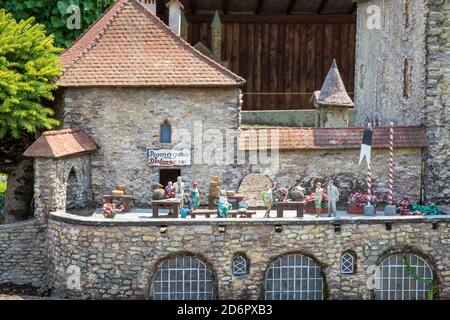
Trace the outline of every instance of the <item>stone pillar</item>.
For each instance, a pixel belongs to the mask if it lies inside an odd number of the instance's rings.
[[[36,158],[34,164],[35,182],[34,186],[35,200],[35,217],[39,222],[46,223],[49,212],[59,210],[65,210],[65,193],[63,181],[64,179],[64,168],[60,161],[49,158]]]
[[[213,20],[211,24],[211,32],[212,40],[211,45],[212,57],[216,62],[220,62],[221,60],[221,56],[222,48],[221,50],[222,38],[222,26],[220,18],[218,11],[216,11]]]

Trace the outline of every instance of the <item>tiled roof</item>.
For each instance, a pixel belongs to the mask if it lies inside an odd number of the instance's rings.
[[[279,142],[279,150],[285,150],[308,149],[353,149],[361,147],[363,128],[287,128],[283,129],[272,128],[268,129],[242,129],[239,136],[239,150],[247,150],[264,149],[257,146],[257,135],[263,134],[267,131],[268,148],[271,148],[271,137],[273,132],[278,130]],[[394,147],[427,147],[427,142],[425,128],[420,126],[400,126],[394,128]],[[389,127],[375,127],[373,135],[372,147],[377,148],[385,148],[389,147]],[[252,141],[251,145],[248,141]]]
[[[344,106],[353,107],[354,105],[346,90],[342,79],[337,66],[335,59],[333,59],[332,65],[327,75],[321,90],[314,93],[315,98],[315,102],[320,105],[339,106]]]
[[[95,151],[98,148],[95,142],[84,132],[78,129],[63,129],[65,130],[48,131],[43,133],[23,154],[28,157],[33,157],[56,158]]]
[[[245,80],[225,68],[196,50],[175,33],[137,0],[119,0],[109,9],[68,48],[59,56],[65,70],[56,83],[61,86],[232,86],[245,84]]]

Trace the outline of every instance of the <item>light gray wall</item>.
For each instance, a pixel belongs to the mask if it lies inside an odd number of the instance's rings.
[[[390,120],[399,125],[416,125],[423,123],[425,101],[426,53],[426,25],[427,13],[426,0],[419,0],[409,1],[410,7],[410,22],[407,28],[405,24],[405,11],[404,0],[372,0],[358,2],[357,35],[355,77],[355,126],[366,125],[370,122],[380,121],[382,125],[388,125]],[[369,17],[374,15],[367,13],[368,8],[374,5],[380,8],[381,18],[381,30],[374,29],[369,30],[367,23]],[[405,59],[411,59],[411,82],[409,87],[410,97],[406,99],[403,94],[403,73]]]
[[[228,129],[232,136],[236,135],[239,123],[240,99],[240,89],[232,88],[195,88],[191,89],[175,88],[158,89],[154,88],[70,88],[65,90],[63,99],[64,115],[63,126],[80,128],[93,138],[101,148],[92,155],[92,187],[96,201],[100,203],[102,194],[109,194],[116,184],[121,183],[128,185],[137,205],[149,206],[151,198],[151,184],[159,181],[159,167],[149,167],[146,162],[146,148],[165,148],[163,149],[190,147],[191,140],[186,141],[187,134],[180,130],[186,130],[194,139],[194,121],[201,121],[203,125],[203,133],[213,129],[224,135]],[[240,170],[235,170],[237,166],[218,164],[209,165],[201,164],[194,164],[188,167],[180,167],[187,188],[192,181],[197,181],[204,200],[212,175],[221,175],[225,186],[236,186],[242,177]],[[161,145],[159,141],[160,125],[166,118],[171,123],[173,132],[173,143]],[[195,151],[191,149],[192,161]],[[206,149],[206,142],[200,144]],[[208,152],[204,148],[203,153]]]

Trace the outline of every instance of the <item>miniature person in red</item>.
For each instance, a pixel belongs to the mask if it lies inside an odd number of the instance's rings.
[[[175,196],[175,188],[172,183],[173,182],[169,181],[167,186],[165,188],[165,192],[164,197],[167,199],[176,197]]]

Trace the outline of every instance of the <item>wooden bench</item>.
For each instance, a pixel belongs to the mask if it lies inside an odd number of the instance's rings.
[[[232,210],[227,213],[233,217],[233,218],[237,218],[238,215],[242,216],[240,217],[245,216],[247,218],[251,218],[253,217],[251,216],[256,214],[256,211],[251,210],[247,210],[244,212],[240,212],[237,210]]]
[[[191,211],[190,214],[191,218],[196,218],[197,215],[203,215],[207,218],[210,218],[212,214],[217,214],[217,210],[205,209],[198,209],[194,211]]]

